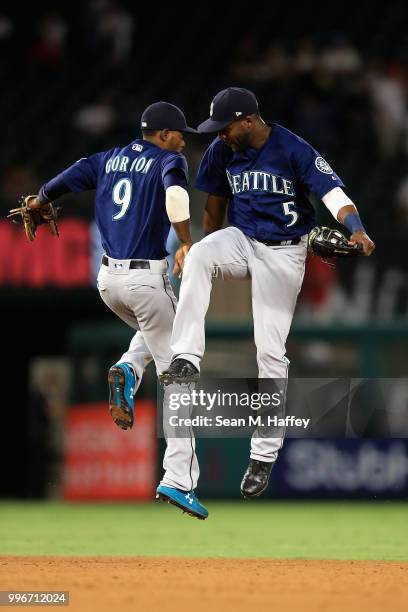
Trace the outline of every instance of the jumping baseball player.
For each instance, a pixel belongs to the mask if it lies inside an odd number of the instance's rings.
[[[114,313],[136,331],[128,349],[110,369],[108,379],[110,393],[109,409],[114,422],[123,429],[130,429],[134,421],[134,396],[141,382],[145,368],[153,358],[158,375],[169,366],[171,359],[170,340],[177,302],[167,275],[168,264],[165,244],[172,224],[181,244],[175,256],[175,271],[182,271],[185,256],[192,244],[189,225],[188,167],[186,159],[181,153],[185,146],[184,132],[197,133],[187,126],[185,116],[179,108],[166,102],[159,102],[148,106],[141,118],[142,139],[135,140],[123,148],[119,147],[83,158],[44,185],[36,198],[29,200],[30,209],[40,209],[63,194],[95,189],[95,214],[104,250],[97,282],[101,298]],[[178,438],[167,437],[167,447],[163,464],[165,473],[157,491],[157,497],[174,504],[193,516],[204,519],[208,516],[208,511],[198,500],[194,493],[199,473],[194,440],[192,433],[188,437]]]
[[[375,247],[363,227],[356,207],[343,190],[343,183],[322,156],[308,143],[280,125],[265,122],[260,115],[255,94],[245,89],[231,87],[217,93],[210,106],[210,118],[198,127],[200,133],[219,132],[203,156],[195,186],[208,194],[204,217],[205,238],[191,248],[185,261],[179,303],[173,329],[172,342],[173,360],[169,368],[160,378],[164,383],[197,381],[205,346],[204,322],[210,299],[212,277],[220,272],[223,278],[251,279],[254,332],[260,378],[287,379],[289,366],[285,345],[303,279],[309,231],[316,225],[314,209],[308,197],[311,192],[321,199],[336,219],[351,232],[350,245],[359,245],[364,255],[369,256]],[[267,487],[271,470],[283,441],[280,437],[265,437],[257,430],[251,440],[250,463],[240,486],[243,497],[259,496]],[[227,207],[229,227],[222,229]]]

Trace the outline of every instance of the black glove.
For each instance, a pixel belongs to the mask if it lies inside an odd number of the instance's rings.
[[[326,227],[319,227],[317,226],[310,231],[308,242],[309,251],[318,256],[324,258],[341,257],[339,258],[363,256],[363,250],[360,244],[349,245],[349,241],[339,230]]]

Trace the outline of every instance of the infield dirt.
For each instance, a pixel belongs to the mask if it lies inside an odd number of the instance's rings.
[[[342,612],[382,611],[386,609],[398,612],[407,609],[408,591],[408,563],[384,561],[323,561],[309,560],[227,559],[146,558],[92,557],[0,557],[0,590],[39,591],[53,591],[62,590],[70,592],[70,605],[61,609],[85,612],[127,612],[132,610],[177,612],[181,610],[238,612],[250,609],[313,612],[335,611]]]

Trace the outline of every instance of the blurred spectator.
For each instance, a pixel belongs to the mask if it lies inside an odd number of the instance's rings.
[[[111,2],[108,0],[95,0],[90,4],[90,9],[94,16],[93,27],[94,47],[98,55],[106,57],[109,62],[114,65],[123,63],[128,59],[132,51],[133,43],[133,33],[135,26],[134,16],[118,3]]]
[[[268,47],[263,56],[261,57],[256,66],[256,78],[259,80],[273,80],[281,78],[287,78],[290,73],[290,60],[285,47],[283,43],[278,41],[273,41]]]
[[[396,196],[397,206],[397,212],[398,216],[397,227],[403,225],[406,231],[408,232],[408,175],[402,181],[398,187]]]
[[[378,139],[380,151],[385,156],[392,156],[396,154],[401,144],[403,131],[406,129],[407,113],[406,74],[397,66],[392,66],[385,67],[377,64],[372,67],[367,77],[370,96],[372,101],[374,126]]]
[[[256,34],[251,32],[247,32],[241,39],[239,43],[235,52],[235,58],[232,65],[238,65],[245,62],[251,62],[255,58],[256,52]]]
[[[348,75],[357,72],[362,66],[363,62],[359,52],[347,38],[344,34],[337,34],[330,45],[324,50],[321,56],[320,63],[321,67],[330,73],[338,75]]]
[[[57,497],[60,480],[60,466],[63,448],[65,419],[70,381],[70,367],[68,362],[65,358],[37,357],[30,363],[30,398],[27,417],[28,450],[27,473],[28,496],[33,497]]]
[[[316,96],[307,91],[298,98],[293,118],[294,126],[294,131],[298,133],[306,140],[312,142],[315,147],[326,155],[332,150],[336,142],[336,134],[334,113],[334,109],[328,104],[320,102]]]
[[[399,184],[396,195],[396,202],[395,217],[390,224],[393,235],[393,245],[391,251],[391,259],[388,263],[396,268],[402,269],[406,274],[408,271],[408,261],[406,257],[401,257],[401,253],[404,252],[408,238],[408,176],[405,176],[401,183]],[[387,250],[390,248],[387,244]]]
[[[313,40],[306,38],[300,40],[293,59],[293,68],[296,73],[301,75],[304,74],[309,74],[314,71],[318,63],[318,55]]]
[[[290,60],[284,45],[278,41],[272,41],[269,45],[264,53],[256,60],[248,61],[244,60],[233,67],[233,73],[236,77],[249,80],[260,81],[268,81],[278,79],[285,79],[290,73]]]
[[[68,28],[66,21],[56,10],[45,15],[38,25],[37,33],[37,37],[29,53],[29,59],[34,63],[44,67],[53,68],[58,67],[61,63],[64,57],[66,49],[65,50]]]
[[[1,75],[3,75],[7,72],[8,62],[10,58],[9,54],[11,50],[12,38],[13,38],[14,28],[12,21],[6,16],[0,14],[0,67]]]
[[[109,94],[105,94],[95,101],[84,106],[74,115],[73,122],[74,126],[83,133],[93,136],[98,136],[106,134],[112,129],[115,124],[116,118],[116,112],[113,103],[113,97]]]
[[[10,39],[13,33],[14,28],[12,23],[10,19],[6,16],[4,15],[0,15],[0,42],[2,42]]]

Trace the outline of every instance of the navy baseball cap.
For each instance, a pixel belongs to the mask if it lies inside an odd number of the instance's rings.
[[[148,130],[159,130],[166,129],[184,132],[197,133],[197,130],[187,126],[187,124],[185,116],[181,109],[171,103],[160,101],[149,105],[144,111],[141,118],[141,128]]]
[[[220,131],[233,121],[251,114],[259,114],[258,102],[253,92],[243,88],[234,87],[230,87],[219,92],[214,98],[210,106],[210,118],[199,125],[197,129],[201,133],[208,133]]]

